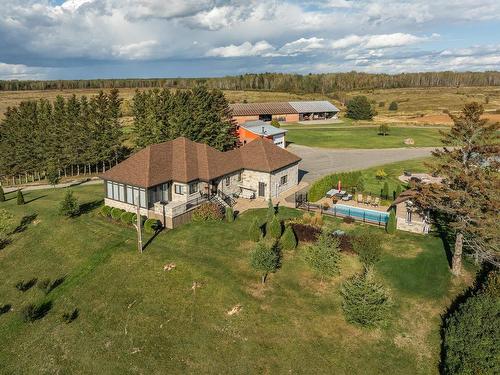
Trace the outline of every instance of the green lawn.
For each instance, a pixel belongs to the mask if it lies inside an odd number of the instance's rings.
[[[387,237],[385,252],[376,270],[381,280],[390,288],[394,303],[388,326],[382,329],[365,330],[346,324],[340,309],[339,283],[362,267],[354,255],[343,255],[341,276],[322,283],[312,274],[303,261],[301,248],[285,254],[281,270],[270,276],[264,288],[259,283],[259,276],[248,266],[248,252],[252,245],[248,240],[247,229],[255,216],[265,217],[265,209],[245,213],[233,223],[193,223],[158,235],[142,255],[136,252],[134,230],[100,219],[93,210],[71,221],[57,216],[57,206],[65,190],[49,190],[26,193],[27,205],[17,206],[14,198],[0,205],[15,214],[17,220],[33,214],[37,215],[24,231],[13,235],[12,243],[0,251],[0,304],[11,303],[12,311],[0,316],[0,373],[30,374],[49,373],[80,374],[195,373],[228,374],[268,373],[367,374],[434,374],[438,372],[440,315],[458,289],[452,283],[441,241],[437,238],[401,233]],[[65,282],[45,297],[36,286],[23,293],[13,287],[16,282],[33,278],[55,278],[66,276]],[[52,301],[53,307],[45,317],[30,324],[21,322],[18,312],[28,302]],[[102,199],[102,186],[88,186],[73,189],[82,204]],[[61,315],[76,307],[81,311],[79,317],[70,324],[61,323]],[[291,209],[280,209],[281,217],[297,216],[301,212]],[[239,314],[230,316],[225,313],[238,303],[243,307]],[[177,265],[173,271],[165,272],[162,267],[171,261]],[[357,230],[359,226],[335,223],[344,230]],[[193,292],[193,282],[202,286]]]
[[[291,127],[286,134],[287,142],[313,147],[336,148],[372,149],[383,148],[417,147],[440,146],[442,137],[439,133],[440,128],[410,127],[397,127],[391,126],[389,135],[385,136],[378,135],[378,127],[356,127],[348,128],[339,124],[334,125],[330,125],[326,128],[315,128],[307,129],[304,124],[303,128]],[[412,138],[414,141],[414,145],[408,146],[403,143],[406,138]]]

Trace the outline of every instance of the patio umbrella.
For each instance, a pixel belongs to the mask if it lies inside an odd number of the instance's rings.
[[[338,186],[337,186],[339,193],[341,190],[341,181],[339,178],[338,182]]]

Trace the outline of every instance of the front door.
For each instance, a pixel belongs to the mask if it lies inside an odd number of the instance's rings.
[[[259,186],[258,191],[259,197],[263,197],[265,196],[265,192],[266,184],[262,182],[259,182]]]

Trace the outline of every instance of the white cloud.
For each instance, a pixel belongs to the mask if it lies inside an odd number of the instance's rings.
[[[301,38],[297,40],[287,43],[279,49],[280,52],[286,54],[296,54],[304,52],[312,51],[312,50],[324,48],[323,41],[325,40],[322,38],[312,37],[310,38]]]
[[[334,48],[347,48],[357,46],[374,49],[383,48],[404,46],[428,40],[428,37],[419,37],[411,34],[403,33],[394,33],[392,34],[368,35],[363,36],[351,35],[332,42],[331,45]]]
[[[142,41],[137,43],[133,43],[124,45],[117,45],[112,47],[113,55],[117,57],[123,57],[127,59],[134,60],[139,60],[153,57],[154,53],[154,49],[159,43],[155,40],[150,40],[146,41]]]
[[[262,55],[270,53],[276,49],[265,40],[253,44],[247,41],[240,45],[236,45],[232,44],[228,46],[223,47],[219,47],[211,49],[207,54],[207,56],[220,57],[234,57],[251,56],[255,56]]]
[[[49,69],[45,68],[31,67],[21,64],[9,64],[0,62],[0,79],[4,80],[25,79],[44,79]]]

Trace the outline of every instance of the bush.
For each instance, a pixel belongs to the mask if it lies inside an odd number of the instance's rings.
[[[344,282],[341,288],[341,295],[343,299],[342,304],[342,309],[347,321],[356,324],[366,327],[373,327],[381,325],[386,319],[391,305],[389,294],[383,286],[374,280],[373,272],[370,268],[363,272],[355,275]]]
[[[25,306],[21,308],[20,313],[21,319],[25,322],[33,322],[44,317],[48,313],[52,307],[52,303],[50,302],[46,302],[39,304],[30,304]]]
[[[71,190],[67,190],[64,197],[62,202],[60,203],[59,212],[62,215],[68,217],[73,217],[77,216],[80,212],[80,210],[77,198],[74,196],[72,191]]]
[[[0,202],[4,202],[5,200],[5,194],[2,186],[0,186]]]
[[[343,222],[346,224],[351,224],[355,222],[355,219],[354,218],[350,216],[347,216],[343,218]]]
[[[340,258],[339,243],[338,239],[333,236],[324,229],[318,236],[316,241],[313,245],[309,246],[306,252],[305,259],[309,266],[322,277],[327,276],[333,276],[339,273],[339,266]]]
[[[249,236],[252,241],[256,242],[260,240],[262,235],[262,227],[258,219],[256,217],[252,222],[251,226],[249,228]]]
[[[195,209],[192,215],[192,222],[211,221],[218,221],[223,220],[224,216],[224,212],[223,212],[221,207],[214,203],[209,202],[201,204],[197,209]]]
[[[281,223],[278,217],[279,216],[274,216],[272,220],[266,224],[266,238],[268,235],[275,239],[279,239],[281,236],[282,232],[282,228]]]
[[[372,109],[371,105],[366,96],[356,96],[347,102],[347,108],[346,117],[356,120],[372,120],[376,112]]]
[[[385,136],[389,134],[389,128],[388,124],[384,124],[386,123],[382,124],[381,124],[378,129],[378,135],[382,135]]]
[[[388,110],[393,111],[397,111],[398,109],[398,103],[396,101],[392,101],[389,106],[388,109]]]
[[[315,226],[304,224],[297,223],[293,223],[292,226],[293,231],[296,235],[298,241],[307,242],[311,242],[315,241],[318,236],[321,232],[321,231],[322,230]]]
[[[375,177],[379,180],[382,180],[386,178],[387,177],[387,173],[383,170],[385,169],[381,169],[377,170]]]
[[[280,128],[280,124],[278,120],[274,119],[273,118],[270,124],[275,127],[278,128]]]
[[[161,223],[159,220],[151,218],[150,218],[146,220],[144,224],[144,229],[146,233],[151,234],[155,233],[157,231],[161,228]]]
[[[391,209],[388,221],[386,224],[386,232],[390,234],[394,234],[396,230],[397,224],[395,213],[395,209]]]
[[[280,250],[277,242],[270,246],[261,241],[256,244],[256,246],[250,255],[250,263],[251,267],[257,271],[262,272],[261,278],[261,282],[265,283],[267,276],[269,272],[274,272],[278,269],[280,261]]]
[[[22,192],[23,191],[19,190],[17,192],[17,205],[24,205],[25,203],[24,197]]]
[[[360,257],[360,261],[367,267],[372,265],[376,263],[380,258],[382,253],[382,237],[378,234],[366,231],[362,231],[352,238],[352,244],[354,252]]]
[[[22,280],[15,284],[16,289],[17,289],[20,291],[25,292],[30,289],[37,283],[37,279],[35,278],[32,279],[27,281]]]
[[[72,322],[79,317],[79,310],[76,308],[69,313],[63,313],[62,316],[62,321],[67,324],[71,323]]]
[[[449,374],[500,374],[500,368],[500,347],[498,343],[500,332],[499,318],[500,314],[500,283],[498,271],[491,271],[487,280],[486,285],[474,293],[461,304],[445,319],[443,327],[443,361],[444,373]]]
[[[324,223],[323,218],[323,217],[320,212],[316,212],[315,214],[311,216],[310,220],[310,224],[315,226],[322,227]]]
[[[287,225],[283,234],[281,238],[280,242],[282,249],[287,250],[292,250],[296,248],[297,246],[297,239],[293,230],[291,226]]]
[[[99,212],[101,216],[106,217],[111,217],[111,214],[112,208],[108,206],[104,205],[105,206],[102,206]]]
[[[233,222],[234,222],[235,217],[234,210],[233,211],[232,207],[226,207],[225,212],[226,221],[230,223]]]
[[[112,219],[117,221],[120,220],[122,213],[126,212],[122,209],[115,207],[111,209],[111,215]]]
[[[352,237],[346,234],[336,235],[335,233],[332,235],[338,239],[339,243],[339,248],[341,252],[349,253],[353,253],[353,248],[352,241],[353,243]]]
[[[308,193],[308,199],[310,202],[314,202],[324,197],[329,190],[337,187],[339,179],[341,181],[344,188],[349,187],[357,187],[359,192],[365,188],[359,190],[358,185],[362,175],[360,171],[352,172],[337,173],[328,175],[313,183]]]
[[[122,223],[129,225],[134,223],[134,217],[136,217],[134,213],[125,211],[121,214],[120,219]]]
[[[385,107],[385,102],[381,101],[380,103],[379,101],[379,105],[378,103],[379,107]]]

